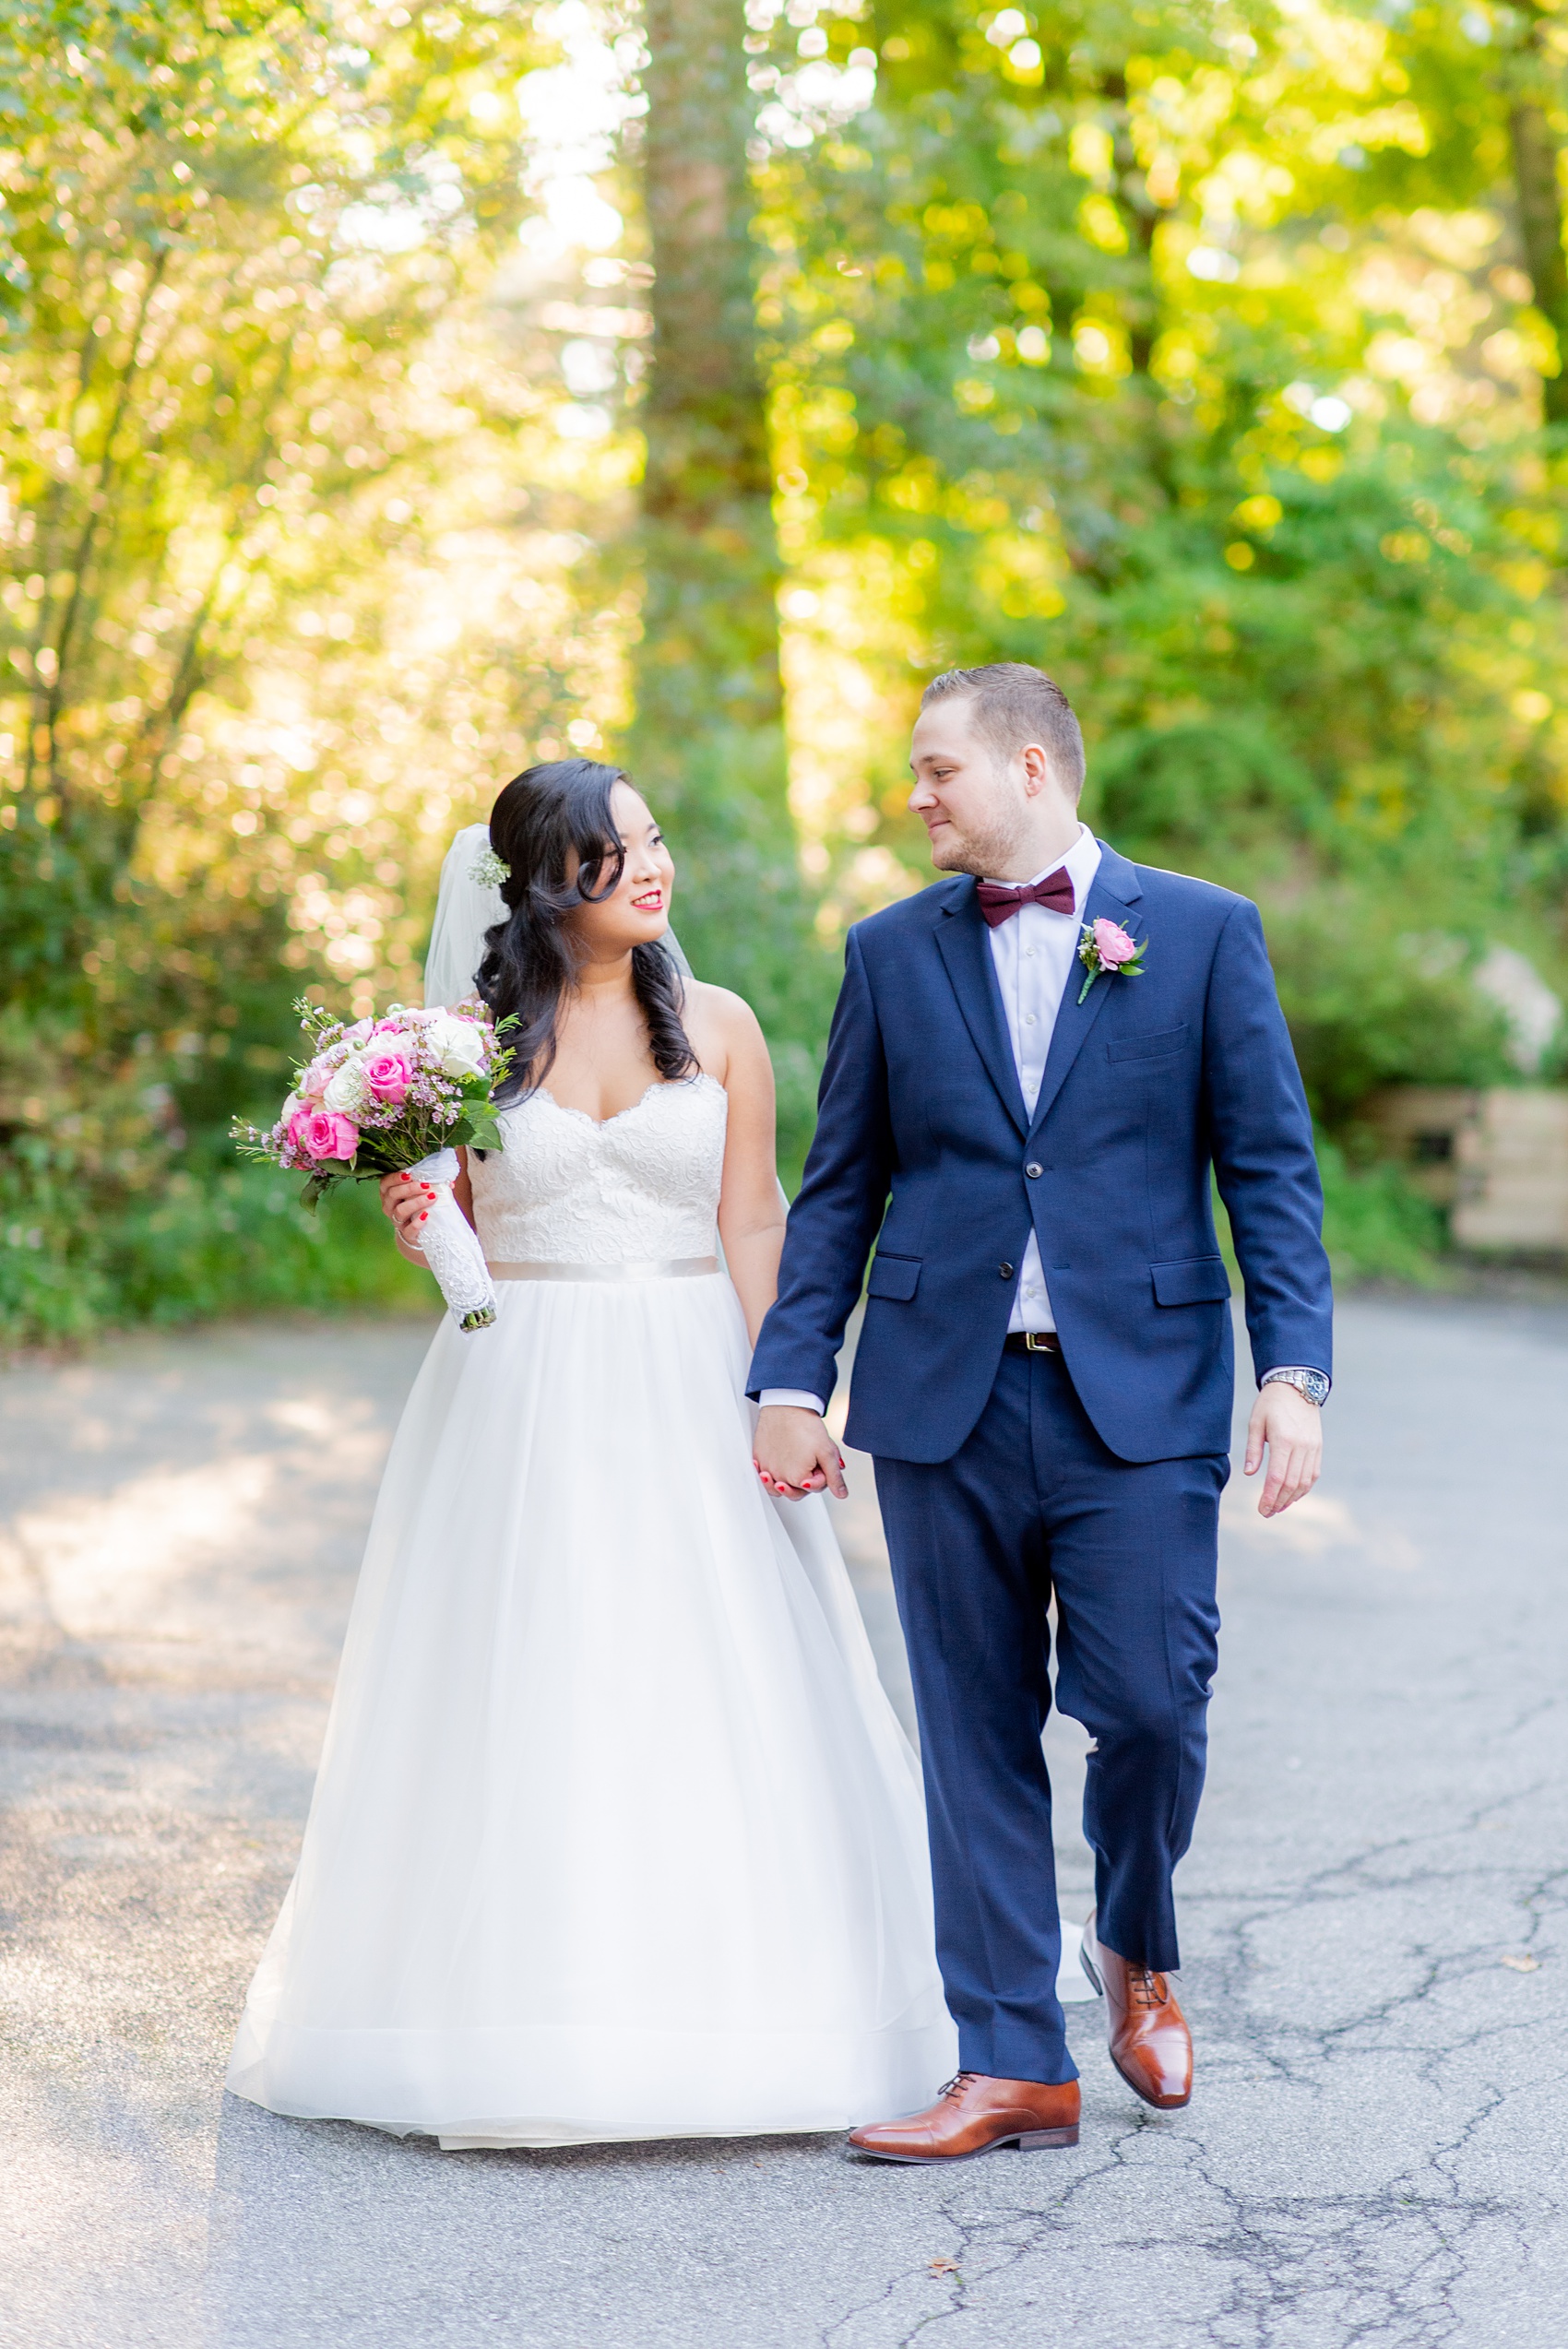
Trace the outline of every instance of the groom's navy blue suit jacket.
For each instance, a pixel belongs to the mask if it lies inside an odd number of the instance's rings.
[[[949,878],[853,927],[821,1087],[817,1130],[788,1227],[778,1299],[760,1332],[748,1386],[831,1394],[837,1351],[875,1240],[846,1432],[849,1444],[894,1459],[933,1464],[952,1457],[974,1429],[992,1388],[1031,1221],[1039,1245],[1066,1366],[1079,1398],[1111,1452],[1132,1463],[1229,1451],[1234,1378],[1229,1286],[1211,1213],[1210,1165],[1231,1221],[1256,1371],[1290,1364],[1331,1370],[1331,1292],[1310,1118],[1253,904],[1204,882],[1131,863],[1105,848],[1083,919],[1111,918],[1147,946],[1142,976],[1099,977],[1081,1005],[1082,965],[1072,967],[1032,1117],[1022,1098],[985,927],[969,877]]]

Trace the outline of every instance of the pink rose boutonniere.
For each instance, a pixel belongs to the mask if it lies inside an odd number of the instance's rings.
[[[1147,941],[1134,942],[1125,930],[1108,919],[1099,918],[1092,924],[1084,924],[1076,956],[1086,967],[1087,975],[1076,1002],[1082,1004],[1099,975],[1141,977]]]

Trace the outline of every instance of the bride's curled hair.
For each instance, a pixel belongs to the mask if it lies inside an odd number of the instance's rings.
[[[575,982],[580,958],[569,918],[576,910],[611,896],[621,881],[625,860],[612,813],[612,793],[628,777],[612,765],[577,757],[532,766],[505,785],[488,822],[491,847],[510,872],[501,889],[509,916],[486,932],[485,952],[477,975],[478,991],[497,1019],[516,1018],[508,1036],[516,1056],[502,1098],[514,1099],[542,1084],[554,1059],[560,1003]],[[660,1079],[670,1082],[695,1074],[700,1067],[682,1023],[683,991],[678,967],[660,942],[637,944],[632,951],[633,986],[647,1028],[652,1057]],[[567,878],[574,853],[576,872]]]

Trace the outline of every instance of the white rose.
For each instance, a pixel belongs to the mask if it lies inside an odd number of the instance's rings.
[[[348,1059],[334,1072],[322,1095],[322,1107],[330,1111],[353,1116],[363,1107],[363,1083],[359,1055],[355,1054]]]
[[[474,1023],[443,1013],[428,1023],[423,1033],[426,1049],[434,1056],[445,1074],[456,1077],[483,1073],[486,1042],[482,1032]]]

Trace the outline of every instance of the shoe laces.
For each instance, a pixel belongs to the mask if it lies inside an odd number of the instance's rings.
[[[938,2102],[960,2096],[967,2088],[979,2075],[960,2070],[938,2092]]]
[[[1127,1989],[1130,2005],[1150,2011],[1166,2003],[1169,1994],[1165,1975],[1146,1967],[1129,1966],[1127,1973]]]

